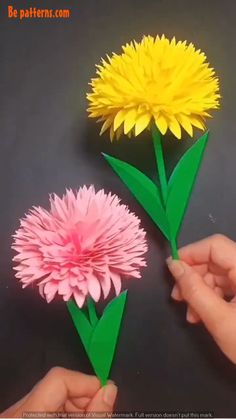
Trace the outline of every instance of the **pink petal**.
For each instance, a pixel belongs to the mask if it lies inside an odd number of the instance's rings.
[[[49,282],[45,285],[44,290],[45,296],[48,303],[50,303],[52,301],[56,294],[58,289],[58,284],[55,282]]]
[[[110,291],[111,287],[111,281],[109,272],[106,272],[106,273],[103,277],[100,282],[101,282],[102,291],[103,291],[104,298],[108,298],[107,297]]]
[[[99,282],[97,278],[94,274],[90,273],[87,278],[88,287],[88,291],[91,296],[96,302],[99,300],[101,293],[101,287]]]
[[[71,297],[73,292],[72,293],[72,289],[70,289],[70,290],[67,294],[63,295],[63,299],[64,301],[68,301]]]
[[[77,286],[79,290],[80,291],[85,295],[89,294],[88,293],[88,286],[87,281],[83,280],[84,281],[79,281],[77,285]]]
[[[67,279],[60,281],[58,287],[58,294],[60,295],[64,295],[70,293],[71,289],[70,285],[69,284]]]
[[[51,201],[51,206],[54,207],[55,215],[59,217],[60,218],[65,221],[67,219],[66,214],[66,208],[64,204],[63,200],[61,200],[55,193]]]
[[[38,268],[34,267],[28,267],[26,268],[20,272],[18,272],[15,276],[18,278],[20,278],[24,276],[31,276],[31,281],[42,278],[43,275],[44,277],[47,273],[47,272]]]
[[[76,275],[74,274],[72,275],[71,273],[68,278],[69,278],[69,282],[71,286],[75,287],[77,286],[79,282],[84,280],[84,276],[80,273]]]
[[[81,308],[82,308],[83,305],[85,300],[85,296],[84,294],[77,291],[74,291],[73,294],[74,297],[76,302],[80,309]]]
[[[42,261],[43,261],[42,257],[37,257],[39,258],[32,258],[24,260],[24,264],[28,266],[35,267],[40,267],[42,265]]]
[[[39,283],[40,285],[43,284],[41,285],[45,284],[54,279],[55,274],[54,272],[46,276],[46,278],[45,278],[41,281]]]
[[[56,290],[57,292],[58,286],[57,282],[49,282],[45,285],[44,290],[44,291],[46,294],[49,293],[54,292]]]
[[[70,270],[73,274],[78,275],[80,275],[80,270],[78,266],[74,266],[76,267],[71,268],[71,270]]]
[[[30,285],[30,283],[28,281],[27,283],[23,283],[22,288],[23,289]]]
[[[24,251],[20,254],[16,255],[13,259],[14,262],[20,262],[21,260],[30,259],[36,257],[40,256],[39,255],[38,252],[28,251],[30,252],[24,252]]]
[[[45,298],[44,291],[44,285],[43,284],[39,284],[38,286],[39,288],[39,292],[42,298]]]
[[[55,293],[49,294],[46,295],[46,299],[47,303],[49,303],[54,299],[56,292]]]
[[[52,300],[58,292],[62,299],[66,301],[74,294],[77,304],[81,307],[89,293],[96,302],[100,299],[102,293],[106,299],[113,282],[117,296],[121,289],[121,278],[140,277],[140,268],[147,264],[143,256],[147,249],[147,245],[144,231],[140,226],[140,221],[126,206],[121,204],[118,197],[110,193],[106,194],[103,190],[96,192],[94,186],[87,187],[85,186],[74,192],[69,188],[61,198],[54,194],[51,198],[51,207],[49,211],[38,206],[34,206],[20,222],[20,227],[13,237],[13,248],[17,254],[14,258],[16,265],[16,276],[24,287],[35,282],[39,287],[39,293],[45,296],[48,302]]]
[[[116,295],[119,295],[121,290],[121,280],[120,275],[119,275],[116,273],[115,272],[111,272],[110,275],[111,275],[111,279],[113,283],[115,289]]]

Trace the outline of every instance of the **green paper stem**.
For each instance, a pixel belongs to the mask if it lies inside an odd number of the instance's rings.
[[[152,135],[155,153],[158,172],[159,176],[163,206],[166,210],[167,199],[168,195],[168,183],[166,173],[164,157],[163,153],[161,133],[160,133],[155,124],[153,124],[152,127]],[[176,239],[172,235],[169,240],[171,249],[172,257],[174,260],[178,260],[179,258],[177,247]]]
[[[177,260],[181,259],[179,257],[177,246],[176,239],[171,239],[170,244],[171,248],[171,252],[173,260]]]
[[[94,302],[91,298],[88,298],[87,302],[87,306],[89,315],[90,322],[93,328],[97,323],[98,321],[97,313],[96,315],[96,310]]]
[[[165,165],[162,146],[161,138],[161,134],[158,130],[155,124],[153,124],[152,129],[152,134],[155,153],[160,182],[162,198],[164,207],[166,205],[168,190],[168,186],[166,174]]]

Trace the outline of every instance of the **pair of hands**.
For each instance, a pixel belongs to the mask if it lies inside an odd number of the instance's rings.
[[[179,250],[180,261],[174,261],[170,258],[166,261],[176,283],[172,291],[172,298],[177,301],[185,301],[187,305],[187,321],[194,324],[202,321],[220,348],[231,361],[236,364],[236,243],[221,235],[216,235],[187,246]],[[100,384],[97,378],[61,368],[54,368],[38,383],[28,395],[2,414],[3,417],[21,417],[23,412],[79,412],[83,413],[90,412],[112,412],[117,394],[117,387],[111,382],[106,386],[100,389]]]

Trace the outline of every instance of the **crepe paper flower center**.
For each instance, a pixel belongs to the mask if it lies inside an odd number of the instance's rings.
[[[16,277],[20,280],[24,287],[34,284],[38,285],[40,294],[50,303],[57,294],[67,301],[73,296],[79,308],[83,306],[85,299],[90,295],[95,302],[100,299],[102,290],[104,298],[107,298],[113,284],[117,296],[121,292],[121,278],[140,278],[140,268],[147,265],[142,255],[147,251],[146,234],[140,226],[140,221],[125,205],[121,204],[119,198],[111,193],[107,194],[102,190],[96,192],[93,186],[84,187],[75,192],[68,189],[61,199],[55,194],[50,197],[50,211],[35,206],[21,221],[21,225],[14,235],[14,242],[12,247],[17,253],[13,260],[17,263],[16,270]]]
[[[88,111],[90,116],[104,122],[100,134],[110,128],[110,138],[119,138],[122,133],[132,136],[137,136],[154,121],[160,132],[164,135],[168,129],[180,140],[182,133],[182,128],[191,136],[193,136],[193,127],[205,130],[205,119],[210,116],[208,111],[219,108],[219,82],[214,70],[208,64],[204,53],[196,49],[192,43],[178,41],[174,38],[170,41],[163,35],[159,37],[145,36],[139,44],[135,41],[122,47],[123,51],[120,55],[114,54],[101,62],[97,67],[97,77],[92,79],[91,83],[92,91],[87,96],[89,103]]]

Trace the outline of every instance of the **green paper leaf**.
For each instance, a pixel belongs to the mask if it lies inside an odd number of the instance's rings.
[[[167,218],[164,210],[162,204],[159,190],[157,186],[145,175],[140,171],[131,165],[127,163],[103,153],[105,158],[111,166],[145,210],[169,241],[169,228]]]
[[[97,325],[98,319],[94,302],[92,298],[89,298],[87,301],[87,305],[89,316],[90,322],[92,326],[93,327]]]
[[[72,299],[67,302],[67,306],[72,318],[75,327],[80,337],[86,351],[87,353],[88,351],[89,345],[93,329],[84,313],[83,312]]]
[[[102,385],[106,384],[108,378],[116,347],[127,296],[127,291],[125,291],[109,303],[105,309],[101,318],[92,325],[90,323],[86,316],[73,300],[71,300],[66,304],[73,320],[76,329],[81,339],[88,356],[96,374],[101,381]],[[92,299],[90,302],[90,310],[92,305]]]
[[[127,295],[127,290],[111,301],[105,309],[103,314],[96,326],[92,335],[89,346],[88,354],[94,369],[102,384],[105,385],[107,381],[113,359],[116,347],[122,319]]]
[[[201,163],[209,135],[207,131],[182,157],[175,168],[169,181],[168,188],[168,192],[166,210],[167,219],[169,220],[170,232],[172,238],[176,238],[178,234],[190,197]]]

